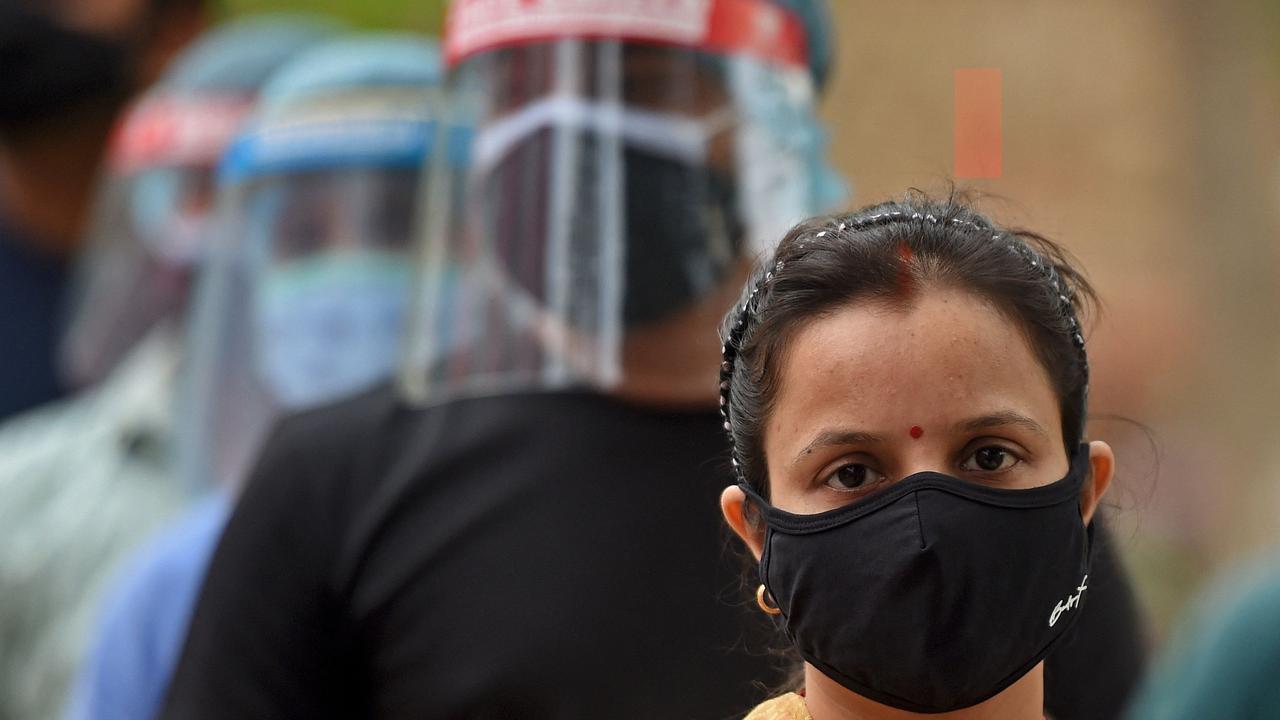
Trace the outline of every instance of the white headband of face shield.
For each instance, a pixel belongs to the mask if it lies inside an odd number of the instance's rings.
[[[618,101],[591,101],[569,96],[549,96],[528,105],[516,112],[501,118],[478,131],[472,155],[474,167],[483,172],[507,155],[511,148],[529,136],[547,127],[587,130],[622,139],[630,146],[696,165],[705,163],[708,141],[735,123],[737,115],[733,108],[726,105],[700,118],[693,118],[679,114],[636,109]]]

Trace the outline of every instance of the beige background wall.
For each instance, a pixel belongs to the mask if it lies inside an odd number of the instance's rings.
[[[1032,227],[1064,243],[1081,259],[1107,305],[1089,340],[1095,373],[1092,434],[1115,443],[1122,457],[1118,517],[1128,553],[1161,628],[1205,575],[1280,538],[1280,175],[1280,12],[1260,2],[1215,3],[991,0],[961,3],[833,1],[839,35],[838,67],[824,104],[837,165],[853,179],[856,205],[899,194],[908,186],[944,190],[953,170],[953,70],[966,67],[1001,68],[1003,75],[1003,176],[959,183],[1006,198],[987,205],[1000,220]],[[1149,426],[1159,446],[1158,466],[1145,433],[1110,416],[1123,415]]]

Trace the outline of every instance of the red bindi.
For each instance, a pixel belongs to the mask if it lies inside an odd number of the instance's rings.
[[[923,434],[923,428],[919,426],[912,426],[909,431],[910,436],[914,439],[919,439]]]

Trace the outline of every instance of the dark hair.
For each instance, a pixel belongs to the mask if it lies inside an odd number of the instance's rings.
[[[1029,230],[1000,228],[973,209],[967,197],[953,191],[945,201],[934,200],[915,190],[899,201],[884,202],[849,214],[815,218],[795,226],[749,281],[740,302],[726,317],[721,332],[724,347],[720,391],[721,410],[732,447],[732,461],[739,479],[767,498],[770,491],[761,434],[778,392],[779,373],[790,338],[806,323],[841,306],[860,301],[905,305],[921,288],[947,286],[969,291],[988,301],[1020,326],[1052,382],[1059,402],[1064,444],[1069,453],[1083,438],[1089,371],[1078,314],[1097,301],[1093,290],[1060,246]]]

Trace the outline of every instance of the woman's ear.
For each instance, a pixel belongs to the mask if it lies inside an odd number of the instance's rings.
[[[763,529],[754,518],[754,514],[749,514],[746,503],[746,497],[741,488],[735,485],[731,485],[724,490],[721,496],[721,509],[726,521],[735,533],[747,546],[758,562],[762,554],[764,537]]]
[[[1090,441],[1089,446],[1091,473],[1081,490],[1080,503],[1081,515],[1086,525],[1091,522],[1101,499],[1107,492],[1114,474],[1115,462],[1114,454],[1108,443],[1101,441]]]

